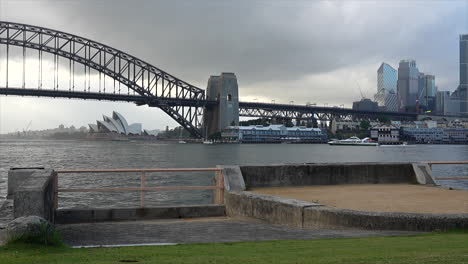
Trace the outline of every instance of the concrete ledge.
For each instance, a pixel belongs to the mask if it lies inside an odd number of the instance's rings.
[[[301,201],[293,199],[289,199],[266,195],[258,194],[247,192],[227,192],[225,196],[226,212],[227,216],[245,216],[260,219],[273,224],[279,224],[294,227],[303,227],[303,216],[304,208],[321,206],[320,204]]]
[[[56,215],[55,217],[56,223],[62,224],[91,222],[114,221],[133,220],[156,219],[185,218],[206,217],[225,216],[225,209],[224,205],[198,205],[194,206],[161,207],[145,208],[122,208],[100,209],[62,209],[56,210]]]
[[[425,231],[448,230],[456,228],[468,228],[468,214],[429,214],[407,213],[370,212],[369,212],[323,207],[304,208],[304,217],[303,228],[358,228],[372,230],[394,230],[417,231]]]

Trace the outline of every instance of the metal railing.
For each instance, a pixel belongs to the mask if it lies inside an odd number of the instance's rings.
[[[427,163],[431,169],[432,171],[432,165],[446,165],[463,164],[467,164],[468,166],[468,161],[431,161],[427,162],[423,162],[423,163]],[[434,177],[434,179],[439,180],[468,180],[468,177]]]
[[[54,191],[54,205],[57,210],[58,206],[58,192],[123,192],[140,191],[140,207],[143,208],[145,204],[145,198],[144,196],[146,191],[175,190],[213,190],[213,204],[224,204],[224,176],[221,168],[158,168],[154,169],[116,169],[70,170],[58,170],[54,171],[55,190]],[[119,187],[97,188],[58,188],[58,174],[75,174],[77,173],[81,174],[88,173],[139,173],[140,177],[140,187]],[[148,187],[146,185],[146,174],[154,172],[215,172],[214,181],[214,185],[210,186],[170,186]]]

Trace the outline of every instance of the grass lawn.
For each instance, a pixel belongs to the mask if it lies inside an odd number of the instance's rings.
[[[21,263],[123,263],[133,261],[137,263],[347,263],[439,263],[468,263],[468,232],[449,232],[410,236],[311,240],[252,242],[200,244],[189,244],[169,246],[77,249],[62,247],[49,247],[18,244],[0,247],[0,263],[10,264]]]

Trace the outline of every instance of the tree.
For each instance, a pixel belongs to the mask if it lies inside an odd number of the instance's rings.
[[[370,127],[371,126],[369,121],[365,120],[364,120],[360,122],[360,126],[361,130],[368,130]]]

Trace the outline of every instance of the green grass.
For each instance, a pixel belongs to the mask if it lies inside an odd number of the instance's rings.
[[[75,249],[64,247],[49,247],[37,245],[28,245],[20,243],[12,244],[0,248],[0,263],[14,264],[19,263],[120,263],[123,260],[134,260],[138,263],[344,263],[409,263],[413,264],[422,263],[468,263],[468,232],[451,232],[449,233],[439,233],[410,236],[362,238],[281,241],[200,244],[189,244],[173,246],[135,247],[111,248]]]

